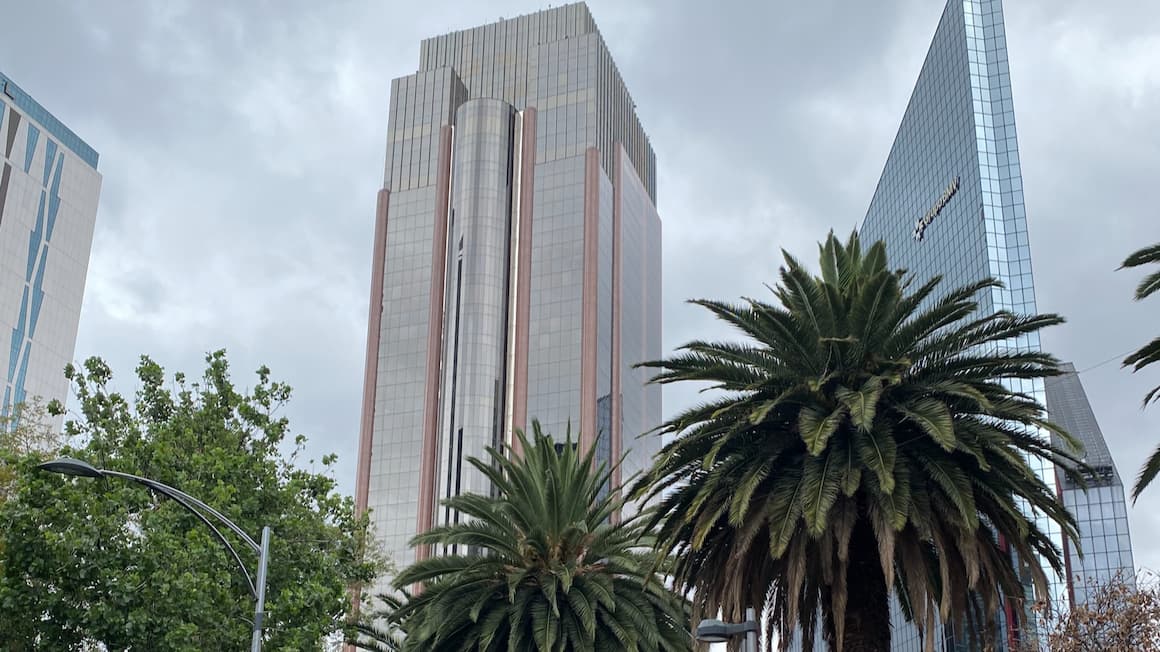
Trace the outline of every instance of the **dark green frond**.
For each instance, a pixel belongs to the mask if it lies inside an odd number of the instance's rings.
[[[1136,289],[1135,296],[1136,300],[1143,300],[1160,289],[1160,271],[1156,271],[1146,276],[1139,284]]]
[[[1160,447],[1158,447],[1141,468],[1132,491],[1132,500],[1135,502],[1144,489],[1151,484],[1160,472]]]
[[[1160,243],[1155,243],[1130,254],[1121,264],[1121,268],[1134,267],[1146,264],[1155,263],[1160,263]]]
[[[1150,364],[1160,361],[1160,337],[1157,337],[1140,349],[1125,358],[1123,362],[1124,366],[1132,366],[1135,372]]]

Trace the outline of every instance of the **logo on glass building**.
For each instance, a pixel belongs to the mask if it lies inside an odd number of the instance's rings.
[[[957,191],[959,187],[959,178],[957,175],[944,191],[933,207],[922,217],[917,220],[914,229],[914,238],[917,242],[923,240],[926,227],[939,215]]]

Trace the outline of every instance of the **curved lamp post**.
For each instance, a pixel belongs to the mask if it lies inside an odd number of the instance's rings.
[[[96,478],[116,477],[142,484],[151,490],[175,501],[197,517],[229,551],[242,571],[255,602],[251,652],[261,652],[262,634],[270,532],[269,526],[263,527],[260,545],[239,527],[217,511],[203,502],[177,489],[150,479],[130,474],[104,469],[99,469],[83,461],[70,458],[61,458],[38,465],[38,469],[69,476]],[[213,518],[233,532],[258,556],[258,571],[256,583],[237,552],[209,517]]]
[[[747,608],[745,622],[734,624],[715,619],[706,619],[701,621],[696,628],[696,637],[698,641],[709,642],[726,642],[735,637],[746,636],[746,644],[743,649],[747,652],[758,652],[757,642],[758,624],[756,620],[755,609]]]

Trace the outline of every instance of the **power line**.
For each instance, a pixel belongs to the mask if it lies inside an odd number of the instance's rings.
[[[1137,349],[1133,348],[1120,354],[1111,357],[1101,362],[1076,372],[1077,374],[1081,374],[1090,371],[1114,361],[1122,359]]]

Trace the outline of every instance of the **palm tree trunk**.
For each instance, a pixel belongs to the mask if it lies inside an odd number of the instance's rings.
[[[891,633],[890,624],[889,593],[879,558],[877,541],[871,523],[865,518],[859,518],[851,537],[846,583],[849,598],[846,613],[844,634],[841,648],[842,652],[889,652]]]

